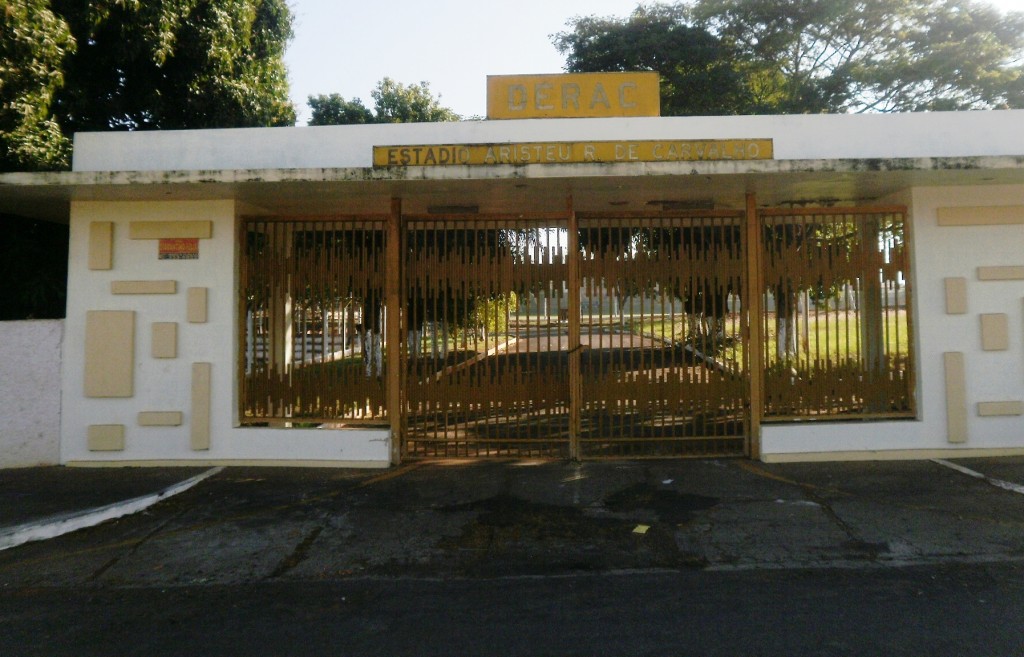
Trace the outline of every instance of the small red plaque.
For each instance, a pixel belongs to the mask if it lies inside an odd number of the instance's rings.
[[[159,240],[159,246],[158,259],[163,260],[183,260],[198,259],[199,255],[199,238],[166,238]]]

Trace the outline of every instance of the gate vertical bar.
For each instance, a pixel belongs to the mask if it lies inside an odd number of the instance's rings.
[[[393,465],[398,465],[401,461],[404,444],[403,421],[405,414],[402,404],[401,382],[403,367],[403,350],[401,344],[401,328],[400,324],[401,308],[401,219],[401,198],[392,198],[387,228],[385,260],[387,264],[385,272],[386,343],[387,349],[386,372],[386,398],[388,419],[391,433],[390,460]]]
[[[578,236],[578,220],[574,208],[572,195],[567,200],[568,219],[567,234],[568,319],[569,387],[569,451],[571,460],[578,461],[581,455],[580,442],[582,392],[581,368],[581,299],[580,258]]]
[[[746,298],[742,300],[745,305],[747,343],[744,348],[749,386],[749,449],[751,458],[759,458],[761,450],[761,422],[763,411],[763,383],[764,325],[763,321],[764,307],[764,288],[761,255],[763,244],[760,218],[757,212],[756,197],[755,193],[747,193],[746,198],[745,238],[746,244]]]

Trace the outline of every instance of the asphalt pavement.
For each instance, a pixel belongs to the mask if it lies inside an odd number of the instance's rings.
[[[416,462],[387,470],[263,468],[128,468],[112,469],[47,468],[0,471],[0,536],[59,521],[94,508],[110,508],[149,496],[149,503],[133,513],[43,541],[25,542],[0,552],[0,583],[29,585],[83,581],[137,584],[312,579],[358,576],[474,577],[654,569],[743,569],[900,566],[932,563],[1024,560],[1024,458],[943,461],[765,464],[741,459],[613,462],[483,461]],[[127,544],[133,549],[108,568],[105,562]],[[19,561],[38,557],[32,569],[18,568]],[[191,487],[178,491],[171,488],[187,481]]]
[[[745,460],[639,461],[567,463],[539,461],[414,463],[387,470],[262,468],[118,469],[49,468],[0,471],[0,540],[11,543],[0,554],[0,654],[7,655],[415,655],[580,655],[771,655],[829,657],[859,655],[1024,656],[1024,459],[769,465]],[[44,528],[69,531],[43,540],[21,541]]]

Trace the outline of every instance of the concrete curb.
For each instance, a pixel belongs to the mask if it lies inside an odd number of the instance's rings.
[[[159,492],[91,509],[53,516],[21,525],[0,529],[0,551],[34,541],[45,540],[125,516],[139,512],[161,501],[191,488],[206,479],[224,470],[223,466],[213,468],[191,478],[168,487]]]

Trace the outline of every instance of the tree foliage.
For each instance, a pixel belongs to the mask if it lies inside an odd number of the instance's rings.
[[[294,109],[289,100],[283,53],[292,34],[291,16],[284,0],[0,0],[0,171],[61,169],[69,166],[70,136],[74,131],[261,126],[294,124]],[[0,215],[6,236],[0,242],[0,273],[9,284],[0,289],[0,319],[63,317],[68,239],[68,226]]]
[[[460,120],[459,115],[440,104],[440,97],[435,97],[430,90],[428,82],[405,85],[385,76],[371,93],[374,103],[372,111],[364,105],[361,99],[346,100],[338,94],[309,96],[308,101],[312,114],[309,125],[329,125],[385,123],[443,122]]]
[[[567,56],[566,69],[574,71],[657,69],[663,76],[663,114],[793,113],[949,110],[1024,107],[1024,13],[1003,14],[987,4],[971,0],[737,0],[696,0],[665,7],[640,7],[627,19],[575,18],[569,24],[572,30],[554,36],[555,45]],[[717,83],[706,85],[691,73],[695,60],[703,71],[715,72]],[[686,96],[708,93],[721,100],[694,107]],[[686,52],[707,53],[707,60]]]
[[[67,21],[79,48],[66,64],[66,82],[58,97],[57,113],[65,131],[124,129],[169,129],[293,125],[295,111],[288,99],[287,73],[283,60],[284,48],[292,35],[291,16],[285,0],[102,0],[86,3],[75,0],[53,0],[53,8]]]
[[[70,142],[62,135],[58,122],[50,115],[54,95],[64,81],[62,65],[64,59],[75,47],[66,23],[49,9],[46,0],[0,0],[0,171],[31,169],[58,169],[66,166]]]
[[[291,17],[285,0],[93,0],[0,0],[0,170],[30,170],[64,168],[68,165],[69,136],[78,130],[151,129],[293,125],[295,114],[288,97],[288,81],[282,55],[292,34]]]
[[[571,23],[574,29],[552,36],[558,52],[566,56],[566,70],[570,72],[603,72],[649,70],[661,73],[661,113],[665,116],[730,114],[750,110],[743,77],[733,63],[735,54],[729,46],[706,29],[688,24],[688,10],[683,6],[656,5],[651,7],[639,6],[628,18],[621,20],[609,17],[576,17]]]
[[[377,123],[443,122],[459,120],[459,116],[453,111],[440,105],[440,97],[435,98],[429,88],[429,83],[424,81],[419,84],[404,85],[386,76],[371,93],[374,103]]]
[[[308,96],[308,104],[312,113],[308,125],[314,126],[333,125],[366,124],[375,122],[375,117],[372,111],[364,105],[360,99],[356,98],[348,100],[336,93],[328,95]]]

